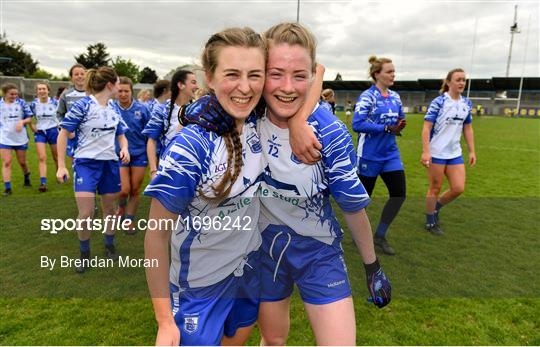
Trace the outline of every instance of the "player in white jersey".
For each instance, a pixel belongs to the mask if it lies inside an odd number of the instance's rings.
[[[150,169],[150,176],[153,178],[157,170],[158,159],[161,153],[176,134],[180,128],[179,115],[180,107],[189,103],[195,96],[198,86],[196,77],[191,71],[183,70],[178,70],[173,76],[171,80],[171,98],[164,105],[156,105],[152,111],[151,117],[142,133],[148,138],[147,147],[148,164]]]
[[[11,169],[12,156],[11,151],[15,151],[17,160],[24,174],[24,187],[31,187],[30,178],[30,172],[26,160],[26,151],[28,148],[28,136],[26,130],[26,124],[31,123],[32,112],[24,100],[18,97],[18,89],[14,84],[8,83],[2,86],[3,97],[0,101],[0,151],[2,163],[2,175],[5,188],[2,196],[8,196],[12,194],[11,177],[12,170]]]
[[[476,160],[472,122],[472,102],[461,95],[466,85],[466,79],[464,70],[458,68],[450,71],[443,83],[441,90],[441,95],[432,101],[425,116],[422,134],[423,151],[421,157],[421,163],[428,169],[429,187],[426,197],[426,230],[435,235],[444,235],[439,225],[439,213],[441,208],[455,199],[462,194],[465,188],[465,168],[460,141],[462,132],[469,150],[469,165],[474,167]],[[439,196],[445,175],[448,179],[449,187],[443,194]]]
[[[101,67],[97,69],[90,69],[87,73],[85,86],[90,95],[74,103],[61,123],[61,130],[58,137],[57,145],[59,154],[65,153],[68,138],[70,134],[76,132],[78,141],[73,162],[75,196],[79,212],[77,219],[86,221],[93,217],[95,205],[96,190],[101,196],[105,237],[105,253],[106,257],[115,261],[118,257],[114,243],[115,230],[106,222],[115,214],[117,197],[121,187],[118,158],[124,163],[128,163],[130,159],[127,140],[124,134],[128,129],[116,108],[111,106],[108,102],[115,97],[118,89],[119,79],[113,68]],[[91,231],[89,222],[83,222],[77,232],[79,237],[81,265],[76,268],[77,273],[83,273],[90,267],[90,239]],[[69,173],[65,165],[65,155],[59,155],[58,162],[57,178],[60,183],[69,180]],[[119,155],[116,154],[115,141],[118,141],[120,148]]]
[[[68,111],[75,102],[87,96],[85,89],[85,80],[86,68],[81,64],[75,64],[70,68],[69,73],[70,79],[71,77],[72,86],[68,87],[61,95],[58,101],[57,116],[59,122],[61,122]],[[74,133],[67,141],[67,154],[69,157],[73,157],[77,141]],[[58,155],[62,156],[65,154],[61,153]]]
[[[214,95],[205,98],[215,98],[231,116],[228,121],[235,124],[231,131],[222,135],[206,130],[198,125],[187,125],[176,135],[161,156],[157,174],[146,189],[145,194],[153,197],[150,210],[150,220],[179,222],[175,230],[163,226],[148,229],[145,238],[145,258],[158,260],[159,266],[146,269],[148,284],[158,325],[156,345],[198,345],[243,344],[257,318],[259,281],[258,272],[258,250],[261,240],[256,221],[259,214],[259,201],[255,196],[263,166],[261,149],[252,112],[260,98],[264,83],[266,48],[261,37],[250,28],[230,28],[213,35],[206,43],[202,58],[202,64],[206,72],[206,80]],[[170,267],[168,253],[169,239],[171,252]],[[231,341],[227,337],[235,336]]]
[[[268,162],[261,191],[262,204],[260,226],[262,233],[261,305],[259,319],[263,345],[285,345],[289,327],[289,304],[294,284],[298,285],[318,345],[351,345],[356,343],[356,328],[354,310],[347,272],[340,243],[343,233],[330,204],[331,194],[344,212],[345,219],[362,256],[372,298],[380,308],[390,302],[390,286],[376,259],[370,225],[364,208],[370,201],[356,173],[356,158],[351,138],[345,126],[330,112],[317,105],[308,120],[322,146],[320,162],[312,166],[303,164],[293,155],[289,142],[289,118],[295,114],[304,102],[315,70],[315,39],[307,29],[295,23],[283,23],[270,28],[265,34],[269,47],[266,82],[263,94],[267,104],[266,115],[258,123],[263,153]]]
[[[57,159],[57,150],[56,146],[58,134],[58,121],[56,115],[58,105],[57,101],[49,96],[50,88],[46,82],[36,84],[36,90],[37,98],[30,103],[30,107],[34,116],[36,117],[36,125],[31,124],[31,128],[34,133],[34,139],[36,146],[39,162],[40,184],[38,189],[41,193],[47,191],[47,163],[46,144],[49,144],[52,156],[56,166],[58,166]]]

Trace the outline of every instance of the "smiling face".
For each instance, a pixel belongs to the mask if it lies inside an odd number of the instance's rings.
[[[36,92],[39,99],[44,99],[48,97],[49,95],[49,89],[47,85],[45,84],[40,83],[36,85]]]
[[[449,88],[449,93],[454,94],[461,94],[464,90],[466,83],[466,77],[464,72],[454,72],[451,76],[451,77],[449,81],[447,79],[448,90]]]
[[[14,88],[10,88],[12,89],[7,90],[4,96],[4,100],[9,103],[14,103],[18,96],[18,89]]]
[[[263,52],[260,48],[246,48],[242,47],[228,46],[220,49],[217,57],[217,64],[215,72],[206,74],[207,84],[214,92],[219,102],[226,112],[234,118],[237,122],[242,124],[257,104],[261,96],[264,84],[265,60]]]
[[[79,67],[75,67],[72,71],[71,80],[73,84],[77,90],[84,90],[84,86],[86,70],[83,68]]]
[[[298,112],[305,100],[310,86],[312,62],[308,51],[300,45],[290,45],[286,43],[282,43],[269,48],[266,78],[263,95],[267,104],[267,113],[270,120],[279,125],[286,125],[288,119]]]
[[[384,63],[380,72],[375,73],[374,76],[377,83],[386,88],[387,88],[391,87],[394,83],[395,75],[395,69],[393,64],[391,63]]]
[[[181,94],[185,95],[188,99],[195,99],[196,97],[196,92],[199,88],[195,74],[189,73],[186,78],[185,83],[179,82],[178,81],[178,86]]]

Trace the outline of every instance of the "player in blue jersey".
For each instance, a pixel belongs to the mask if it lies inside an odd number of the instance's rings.
[[[333,114],[335,114],[335,94],[333,90],[328,88],[328,89],[323,90],[321,94],[321,106],[328,108],[329,111]]]
[[[124,163],[128,163],[130,159],[127,140],[125,134],[127,128],[116,108],[109,104],[109,100],[115,97],[118,89],[118,77],[114,70],[108,67],[101,67],[97,69],[91,69],[87,71],[85,86],[90,95],[74,103],[60,124],[61,128],[58,138],[57,145],[59,154],[65,153],[68,138],[70,134],[75,132],[78,140],[73,162],[75,196],[78,209],[78,220],[85,220],[81,225],[81,230],[77,230],[80,246],[80,254],[81,264],[75,268],[78,273],[83,273],[90,267],[90,227],[91,223],[86,221],[92,218],[94,213],[96,190],[101,196],[105,236],[105,256],[115,261],[118,257],[114,243],[115,230],[105,222],[115,215],[116,201],[121,185],[118,158]],[[59,155],[58,162],[57,178],[59,182],[66,182],[69,178],[69,173],[65,165],[65,155]],[[120,148],[119,155],[117,155],[114,141],[118,141]]]
[[[11,167],[12,159],[12,150],[15,151],[17,160],[24,174],[24,187],[31,187],[30,178],[30,173],[26,159],[26,151],[28,148],[28,136],[26,130],[26,124],[30,124],[32,119],[32,113],[27,103],[22,99],[18,97],[18,88],[14,84],[8,83],[2,86],[3,97],[0,101],[0,151],[2,163],[2,176],[5,189],[2,196],[8,196],[12,194],[11,177],[12,171]]]
[[[152,198],[149,220],[179,222],[172,234],[171,227],[148,228],[145,238],[145,258],[158,260],[160,266],[146,269],[148,284],[158,325],[156,345],[196,345],[243,344],[257,318],[259,282],[258,250],[261,240],[257,225],[259,210],[259,200],[254,198],[263,166],[260,142],[257,135],[254,115],[250,115],[260,99],[264,83],[266,48],[261,37],[250,28],[231,28],[213,35],[206,44],[202,57],[202,64],[206,73],[207,84],[221,105],[232,116],[227,118],[230,123],[234,123],[229,132],[221,135],[207,130],[198,125],[187,125],[172,140],[161,156],[157,174],[144,192]],[[171,252],[169,265],[169,238]]]
[[[132,226],[139,203],[139,196],[146,169],[148,162],[146,150],[146,137],[141,133],[150,118],[150,114],[146,106],[133,98],[133,82],[127,77],[120,77],[117,96],[117,101],[112,102],[117,108],[129,129],[125,134],[129,144],[130,162],[127,164],[120,164],[120,174],[122,187],[119,197],[119,208],[117,214],[122,217],[130,221],[126,234],[134,234],[137,230]]]
[[[406,123],[400,96],[389,88],[394,84],[395,70],[391,60],[387,58],[378,58],[372,55],[369,59],[370,67],[370,75],[375,83],[360,95],[356,104],[352,122],[352,130],[359,133],[357,150],[358,158],[358,172],[361,180],[367,192],[371,197],[378,177],[380,175],[388,190],[389,198],[384,207],[375,233],[374,242],[385,254],[394,255],[395,251],[387,241],[386,236],[389,227],[401,208],[406,196],[406,184],[404,170],[395,136],[399,136]]]
[[[147,107],[152,115],[153,110],[156,105],[164,104],[171,96],[170,81],[166,80],[158,80],[154,85],[153,90],[153,94],[154,98],[147,102]]]
[[[466,79],[464,70],[458,68],[450,71],[443,83],[441,90],[441,95],[432,101],[425,116],[422,134],[423,151],[421,157],[421,163],[428,169],[429,187],[426,197],[426,230],[435,235],[444,235],[439,225],[438,216],[441,208],[455,199],[462,194],[465,188],[465,168],[460,141],[461,135],[463,133],[469,152],[469,166],[475,166],[476,160],[472,122],[472,102],[461,95],[466,85]],[[449,187],[443,194],[439,196],[445,175],[448,179]]]
[[[362,256],[371,294],[381,308],[390,301],[390,286],[376,259],[370,225],[364,209],[370,200],[356,173],[356,158],[351,138],[346,128],[329,110],[316,106],[307,121],[322,145],[320,161],[314,165],[304,165],[293,155],[289,141],[289,120],[306,100],[315,67],[315,39],[307,29],[295,23],[282,23],[269,29],[265,34],[269,47],[266,82],[263,95],[267,105],[266,114],[258,123],[263,153],[268,162],[261,189],[262,205],[260,223],[262,235],[261,303],[259,321],[263,345],[284,345],[288,334],[290,298],[294,285],[298,287],[318,345],[354,345],[356,341],[356,328],[353,302],[341,244],[343,233],[330,203],[330,195],[334,198],[344,213],[345,219]]]
[[[56,117],[56,113],[58,105],[57,101],[49,96],[50,88],[47,83],[38,83],[36,86],[37,98],[30,103],[30,107],[34,116],[36,117],[36,125],[31,124],[32,131],[34,132],[34,139],[36,146],[39,162],[40,184],[38,189],[41,193],[47,191],[47,163],[46,144],[49,144],[53,159],[57,168],[57,150],[56,146],[58,134],[58,121]]]
[[[158,159],[160,155],[160,151],[165,149],[170,141],[180,129],[179,115],[180,107],[189,103],[195,96],[198,86],[196,77],[192,72],[185,70],[178,70],[173,76],[171,80],[171,98],[164,105],[155,105],[152,111],[151,118],[142,133],[148,137],[147,152],[151,177],[153,178],[157,170]]]
[[[86,97],[85,84],[85,80],[86,68],[81,64],[74,64],[69,71],[69,75],[71,79],[72,85],[65,90],[61,95],[58,101],[57,116],[59,122],[61,122],[74,103],[82,98]],[[73,157],[77,141],[73,133],[67,141],[67,154],[69,157]],[[64,155],[63,153],[59,153],[60,157]]]

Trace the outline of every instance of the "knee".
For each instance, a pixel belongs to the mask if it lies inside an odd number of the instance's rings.
[[[285,346],[287,338],[287,336],[282,334],[277,334],[273,333],[275,334],[266,334],[262,335],[262,338],[261,345],[270,346]]]
[[[39,155],[38,159],[40,163],[46,163],[46,155]]]
[[[462,194],[464,192],[465,188],[465,186],[463,185],[459,185],[457,186],[453,186],[451,189],[451,191],[454,196],[458,196]]]
[[[12,163],[11,159],[7,160],[3,160],[2,162],[2,166],[5,168],[10,168],[11,166],[11,161]]]
[[[130,194],[131,197],[138,197],[140,194],[140,187],[131,187]]]

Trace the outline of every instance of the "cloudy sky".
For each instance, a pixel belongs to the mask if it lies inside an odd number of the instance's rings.
[[[505,76],[514,6],[518,4],[518,24],[522,33],[515,35],[510,76],[521,76],[527,33],[527,23],[530,19],[528,46],[524,71],[526,76],[540,76],[539,41],[539,1],[406,1],[300,0],[300,21],[312,30],[318,41],[318,60],[327,67],[326,79],[333,79],[338,71],[347,80],[367,79],[368,56],[373,54],[390,57],[394,61],[399,80],[443,77],[447,71],[455,67],[464,67],[472,78]],[[43,68],[55,74],[67,74],[67,70],[74,62],[74,56],[82,53],[89,44],[101,41],[106,44],[112,57],[119,55],[131,59],[141,67],[149,66],[162,76],[175,67],[189,63],[197,63],[204,44],[211,34],[229,26],[250,26],[259,32],[276,23],[296,20],[297,0],[194,1],[174,0],[111,0],[107,1],[33,0],[0,0],[1,21],[0,28],[11,40],[22,43]],[[473,44],[475,20],[477,24],[476,43],[473,56]]]

